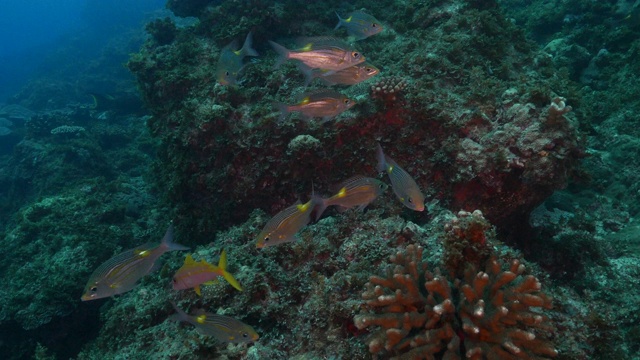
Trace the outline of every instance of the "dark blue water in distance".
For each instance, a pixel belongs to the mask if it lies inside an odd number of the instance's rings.
[[[84,38],[97,47],[110,37],[134,28],[143,28],[145,20],[154,13],[164,8],[165,0],[137,0],[133,1],[121,0],[108,1],[90,0],[2,0],[0,6],[0,103],[5,101],[7,97],[18,91],[49,55],[73,39]]]

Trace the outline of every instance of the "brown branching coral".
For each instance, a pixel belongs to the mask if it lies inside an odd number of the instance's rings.
[[[550,299],[540,292],[541,285],[534,276],[524,275],[525,266],[515,259],[504,271],[502,262],[495,258],[490,259],[482,271],[470,265],[462,278],[448,279],[437,270],[433,273],[427,269],[427,264],[422,259],[423,247],[409,245],[404,252],[399,252],[390,258],[394,266],[387,268],[385,277],[373,276],[367,284],[363,297],[368,313],[357,315],[354,324],[360,329],[369,328],[373,333],[368,340],[369,352],[394,359],[543,359],[557,356],[557,352],[545,339],[546,319],[537,309],[551,307]]]
[[[372,98],[380,99],[386,104],[390,104],[396,101],[400,93],[407,87],[408,83],[404,78],[397,76],[388,76],[380,79],[373,83],[370,88],[371,90]]]

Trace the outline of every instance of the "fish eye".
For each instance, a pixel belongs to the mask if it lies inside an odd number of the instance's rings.
[[[376,23],[372,23],[372,27],[375,27],[373,28],[377,27],[377,24]]]
[[[350,102],[350,100],[349,99],[345,99],[344,101],[343,99],[344,104],[349,104]]]
[[[225,71],[225,76],[229,76],[230,75],[229,71]]]
[[[357,52],[353,52],[352,55],[352,57],[357,58],[361,57],[359,56],[361,55]]]
[[[408,202],[412,204],[413,202],[412,198],[409,197],[407,200]]]
[[[174,278],[172,279],[173,283],[176,283],[177,282],[176,278]]]
[[[97,292],[97,287],[95,286],[91,288],[90,287],[90,292],[93,293]]]
[[[247,333],[243,333],[242,335],[244,338],[248,338],[248,334]]]
[[[263,242],[268,242],[270,239],[269,235],[268,237],[267,235],[263,240],[265,241]]]

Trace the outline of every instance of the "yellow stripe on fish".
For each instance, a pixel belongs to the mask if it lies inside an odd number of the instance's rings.
[[[351,13],[348,18],[344,19],[339,16],[341,15],[337,14],[339,21],[334,30],[342,26],[346,28],[349,35],[356,40],[361,40],[379,33],[383,30],[383,25],[374,17],[359,10]]]
[[[85,301],[108,297],[126,292],[133,289],[137,285],[137,281],[155,269],[157,265],[156,260],[165,252],[177,250],[187,250],[188,248],[173,242],[173,226],[169,226],[160,244],[155,246],[148,243],[136,248],[128,250],[113,257],[102,264],[93,272],[88,281],[81,299]]]
[[[279,121],[285,119],[288,114],[292,112],[298,112],[302,114],[305,119],[314,118],[321,118],[325,121],[329,120],[354,106],[356,102],[337,91],[326,89],[305,93],[299,102],[293,105],[277,104],[281,112]]]
[[[356,207],[361,211],[365,208],[387,189],[388,185],[376,179],[365,177],[360,175],[356,175],[341,183],[339,190],[336,194],[327,199],[316,197],[318,204],[318,208],[316,212],[316,219],[320,217],[326,208],[330,206],[338,206],[338,210],[344,210]]]
[[[193,325],[200,334],[207,336],[211,336],[221,342],[242,343],[250,343],[258,340],[259,336],[255,330],[249,325],[228,316],[221,315],[203,312],[198,313],[195,315],[190,315],[178,308],[173,301],[171,304],[177,313],[172,315],[168,318],[174,321],[183,322],[187,322]]]
[[[383,150],[379,144],[377,144],[378,171],[387,173],[391,181],[393,191],[401,202],[408,208],[417,211],[424,211],[424,197],[414,179],[392,159],[384,154]]]
[[[317,204],[317,199],[313,198],[305,204],[295,204],[283,210],[270,219],[257,237],[256,248],[261,248],[298,240],[297,233],[310,222],[310,216]]]
[[[362,54],[343,41],[332,38],[324,37],[315,37],[313,38],[305,38],[300,40],[302,47],[295,50],[290,50],[272,41],[268,41],[274,49],[280,56],[277,65],[289,59],[297,60],[312,69],[325,69],[331,71],[338,71],[363,62],[366,60]]]

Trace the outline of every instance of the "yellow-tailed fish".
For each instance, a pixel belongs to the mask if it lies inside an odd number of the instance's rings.
[[[278,62],[278,65],[288,59],[298,60],[311,69],[324,69],[330,71],[338,71],[360,63],[364,62],[365,58],[359,51],[355,50],[345,42],[333,38],[321,37],[303,39],[299,41],[304,46],[295,50],[290,50],[272,41],[269,41],[273,48],[281,57]]]
[[[338,92],[331,90],[326,89],[315,91],[304,94],[299,102],[293,105],[277,104],[281,113],[279,121],[283,121],[290,112],[298,112],[302,114],[305,119],[319,117],[326,121],[336,116],[354,106],[355,102],[344,95]]]
[[[244,43],[241,49],[237,50],[237,41],[235,40],[228,45],[221,49],[216,71],[216,80],[222,85],[236,85],[240,73],[244,67],[243,59],[247,56],[258,56],[258,54],[252,47],[252,35],[250,32],[246,38]]]
[[[133,289],[137,285],[137,281],[157,268],[160,264],[156,262],[161,255],[168,251],[181,250],[187,250],[189,248],[173,242],[173,226],[169,226],[160,244],[156,245],[148,243],[133,249],[123,252],[108,260],[97,268],[90,277],[85,288],[84,293],[81,298],[84,301],[108,297],[126,292]]]
[[[376,179],[358,175],[348,179],[339,185],[339,189],[337,193],[329,198],[324,199],[318,197],[318,206],[316,212],[316,219],[320,218],[325,209],[330,206],[337,206],[339,211],[341,211],[355,207],[362,210],[372,202],[388,188],[388,185]]]
[[[384,154],[383,150],[379,144],[377,146],[378,171],[387,173],[391,181],[393,191],[403,204],[410,209],[417,211],[424,211],[424,197],[414,179],[392,159]]]
[[[238,343],[249,343],[259,340],[259,335],[251,326],[244,323],[231,317],[199,311],[195,315],[190,315],[178,308],[173,301],[171,304],[177,313],[172,315],[168,318],[174,321],[183,322],[187,322],[193,325],[200,334],[207,336],[212,336],[221,342]]]
[[[198,295],[201,296],[200,285],[205,284],[211,284],[217,277],[222,276],[237,290],[242,291],[242,287],[233,276],[233,275],[226,271],[227,261],[226,251],[222,250],[219,262],[217,266],[209,263],[204,260],[195,261],[190,253],[186,257],[183,266],[177,271],[172,280],[172,285],[174,290],[181,290],[193,288]]]
[[[293,241],[298,239],[297,233],[310,222],[310,215],[318,204],[318,200],[313,197],[310,201],[304,204],[295,204],[283,210],[270,219],[257,237],[257,249]]]
[[[327,85],[353,85],[367,80],[380,72],[378,68],[366,62],[365,62],[332,73],[323,69],[310,69],[305,66],[301,66],[301,69],[305,76],[306,81],[304,85],[308,85],[313,79],[319,79]]]
[[[342,26],[346,28],[348,34],[356,40],[361,40],[379,33],[383,30],[383,25],[374,17],[359,10],[351,13],[344,20],[336,11],[339,21],[335,29],[337,29]]]

